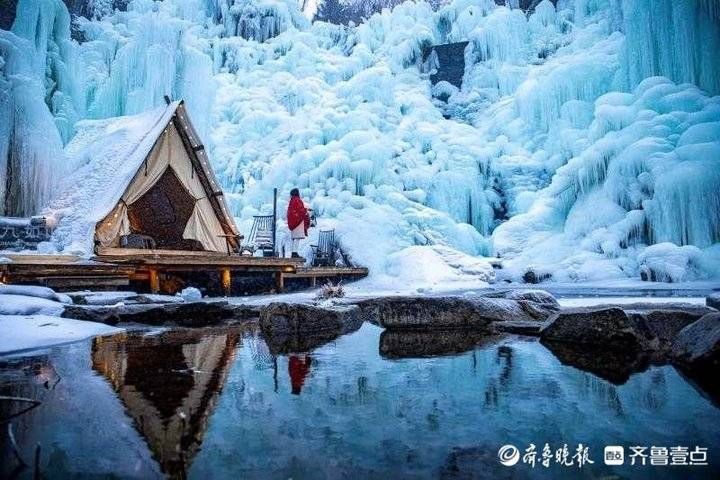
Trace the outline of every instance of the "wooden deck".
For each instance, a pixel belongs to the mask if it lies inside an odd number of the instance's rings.
[[[63,290],[82,289],[90,290],[127,288],[131,282],[147,282],[150,292],[176,293],[171,286],[162,282],[163,278],[183,273],[206,273],[219,274],[222,291],[226,295],[232,294],[232,280],[234,276],[266,274],[274,278],[276,292],[284,291],[286,278],[308,278],[312,287],[316,285],[317,278],[360,278],[368,275],[368,270],[363,268],[317,267],[304,267],[304,259],[238,256],[212,252],[173,251],[125,249],[103,249],[95,256],[89,259],[68,255],[2,255],[11,259],[10,263],[0,264],[0,281],[7,283],[17,283],[42,285]]]

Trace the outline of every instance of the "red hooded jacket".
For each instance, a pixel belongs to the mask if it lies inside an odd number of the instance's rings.
[[[305,235],[307,235],[310,224],[310,220],[308,212],[299,196],[293,196],[290,200],[287,213],[287,220],[289,229],[292,230],[302,223],[304,223]]]

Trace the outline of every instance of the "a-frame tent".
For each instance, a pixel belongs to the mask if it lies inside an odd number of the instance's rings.
[[[192,250],[224,252],[238,247],[239,235],[200,138],[192,124],[182,101],[176,101],[157,109],[137,115],[106,120],[81,122],[78,126],[78,133],[65,150],[76,170],[65,181],[64,193],[53,203],[52,210],[59,218],[54,237],[62,249],[74,251],[102,250],[122,246],[121,240],[130,234],[141,234],[152,238],[159,250]]]

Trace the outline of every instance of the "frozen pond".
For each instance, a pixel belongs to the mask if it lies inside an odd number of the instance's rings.
[[[41,471],[50,478],[77,476],[228,478],[385,478],[525,478],[531,474],[547,478],[720,478],[720,408],[671,366],[655,367],[612,382],[565,364],[535,339],[513,336],[498,338],[407,336],[389,333],[367,323],[360,330],[301,354],[281,354],[265,342],[254,326],[213,329],[168,331],[153,335],[130,333],[67,345],[13,359],[0,359],[0,394],[41,399],[40,407],[11,420],[21,455],[31,461],[36,442],[41,444]],[[604,445],[662,447],[708,447],[708,466],[605,466],[603,456]],[[497,454],[501,445],[513,444],[523,451],[532,443],[538,450],[535,468],[521,461],[511,468],[500,465]],[[18,471],[3,423],[0,438],[0,477],[32,478],[32,468]],[[555,462],[555,451],[567,443],[570,463],[579,443],[587,447],[591,464],[564,466]],[[17,410],[16,403],[0,402],[0,420]],[[546,442],[554,454],[547,468],[539,462]]]

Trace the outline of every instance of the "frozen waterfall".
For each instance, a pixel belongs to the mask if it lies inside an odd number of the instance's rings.
[[[568,0],[533,2],[534,10],[527,15],[515,1],[504,7],[491,0],[454,0],[434,10],[424,2],[407,2],[374,15],[356,27],[307,21],[294,0],[131,0],[122,12],[104,4],[94,8],[92,18],[74,18],[79,43],[70,39],[69,16],[60,0],[20,1],[14,33],[0,32],[0,114],[4,131],[0,146],[0,172],[20,178],[0,185],[25,185],[22,212],[36,211],[50,193],[51,174],[63,165],[61,145],[71,137],[75,120],[136,113],[161,104],[165,95],[186,100],[241,225],[247,229],[253,214],[269,212],[273,186],[285,195],[296,186],[319,215],[322,228],[334,228],[355,260],[382,277],[417,262],[433,262],[462,276],[476,256],[495,255],[504,258],[503,276],[518,281],[529,269],[557,280],[580,281],[641,276],[676,281],[720,277],[720,96],[720,64],[713,56],[720,48],[720,10],[709,0]],[[440,84],[433,87],[420,67],[423,49],[434,44],[467,41],[462,89]],[[27,48],[35,52],[30,60],[12,54]]]

